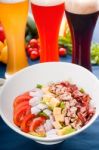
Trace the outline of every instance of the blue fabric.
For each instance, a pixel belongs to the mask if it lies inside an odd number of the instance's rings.
[[[1,118],[0,119],[0,150],[34,150],[32,149],[37,150],[72,150],[99,150],[99,118],[87,129],[78,135],[75,136],[59,144],[50,146],[41,145],[33,141],[23,137],[20,135],[16,133],[12,130],[5,124]],[[99,42],[99,30],[98,32],[99,27],[99,23],[98,21],[97,26],[93,39],[94,41]],[[0,77],[4,77],[5,70],[6,66],[4,64],[0,63]],[[99,79],[99,66],[93,66],[93,72]],[[66,62],[71,62],[71,57],[69,56],[62,58],[61,61]],[[29,63],[30,65],[38,63],[38,61],[33,62],[29,60]]]

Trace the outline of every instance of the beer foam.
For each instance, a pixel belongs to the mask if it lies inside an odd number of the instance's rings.
[[[21,2],[26,0],[0,0],[0,3],[16,3]]]
[[[64,0],[31,0],[32,3],[40,6],[54,6],[59,4],[64,3]]]
[[[69,12],[77,14],[88,14],[93,13],[99,11],[99,0],[65,0],[66,11],[67,10]]]

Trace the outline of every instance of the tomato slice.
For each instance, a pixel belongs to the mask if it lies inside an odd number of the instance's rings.
[[[14,108],[14,113],[15,113],[23,107],[25,106],[29,106],[29,102],[28,101],[24,101],[20,103]]]
[[[19,104],[24,101],[29,101],[32,97],[28,95],[24,94],[25,95],[21,95],[17,97],[16,96],[13,106],[14,108]]]
[[[25,106],[21,108],[15,113],[14,114],[13,120],[16,125],[20,127],[21,124],[24,118],[27,114],[30,114],[30,111],[31,107],[27,105],[28,106]]]
[[[30,114],[26,115],[21,124],[21,130],[24,132],[28,133],[29,131],[30,125],[33,120],[35,117],[35,115],[33,114]]]
[[[33,119],[32,123],[31,123],[29,131],[32,132],[36,130],[39,126],[45,123],[46,119],[47,118],[40,116],[42,117],[40,117]]]

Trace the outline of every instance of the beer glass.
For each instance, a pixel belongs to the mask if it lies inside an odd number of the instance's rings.
[[[32,0],[31,3],[32,12],[36,23],[39,35],[40,41],[41,50],[40,53],[40,62],[46,62],[55,61],[59,61],[58,43],[58,37],[60,26],[62,19],[65,8],[64,1],[62,0],[44,0],[46,1],[40,0]]]
[[[70,28],[72,39],[73,48],[72,57],[72,62],[83,66],[91,71],[92,71],[90,56],[90,49],[92,37],[93,33],[96,23],[99,13],[98,4],[98,0],[65,0],[66,6],[66,15],[68,23]]]
[[[5,76],[7,77],[18,71],[23,68],[27,66],[28,66],[28,64],[25,52],[25,40],[24,42],[25,34],[25,30],[27,18],[28,12],[28,0],[0,0],[0,20],[4,28],[4,29],[6,36],[8,47],[8,59],[7,68]]]

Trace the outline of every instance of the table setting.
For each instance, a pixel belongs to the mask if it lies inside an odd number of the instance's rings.
[[[99,104],[98,100],[99,74],[99,7],[98,9],[99,4],[98,0],[92,0],[92,3],[81,2],[81,6],[78,0],[74,4],[74,0],[68,0],[64,2],[64,0],[56,0],[53,2],[48,0],[45,2],[42,0],[30,0],[31,13],[29,10],[29,1],[27,0],[22,1],[20,0],[11,2],[10,0],[0,0],[0,31],[0,35],[0,101],[0,150],[15,150],[19,149],[30,150],[34,149],[51,150],[65,150],[63,149],[72,150],[99,150]],[[75,108],[75,117],[68,115],[69,109]],[[62,89],[58,91],[58,86],[64,89],[66,93],[57,94],[57,91],[62,92]],[[71,100],[75,100],[75,103],[72,107]],[[62,97],[62,94],[68,94],[66,98]],[[54,86],[56,86],[56,91],[54,91]],[[2,55],[3,50],[6,52]],[[68,101],[70,106],[67,107]],[[59,110],[61,114],[57,114]],[[52,91],[50,90],[52,85]],[[38,118],[39,122],[36,122]],[[63,114],[63,109],[64,111],[64,117]],[[89,9],[84,9],[88,7]],[[60,118],[57,116],[60,115]]]

